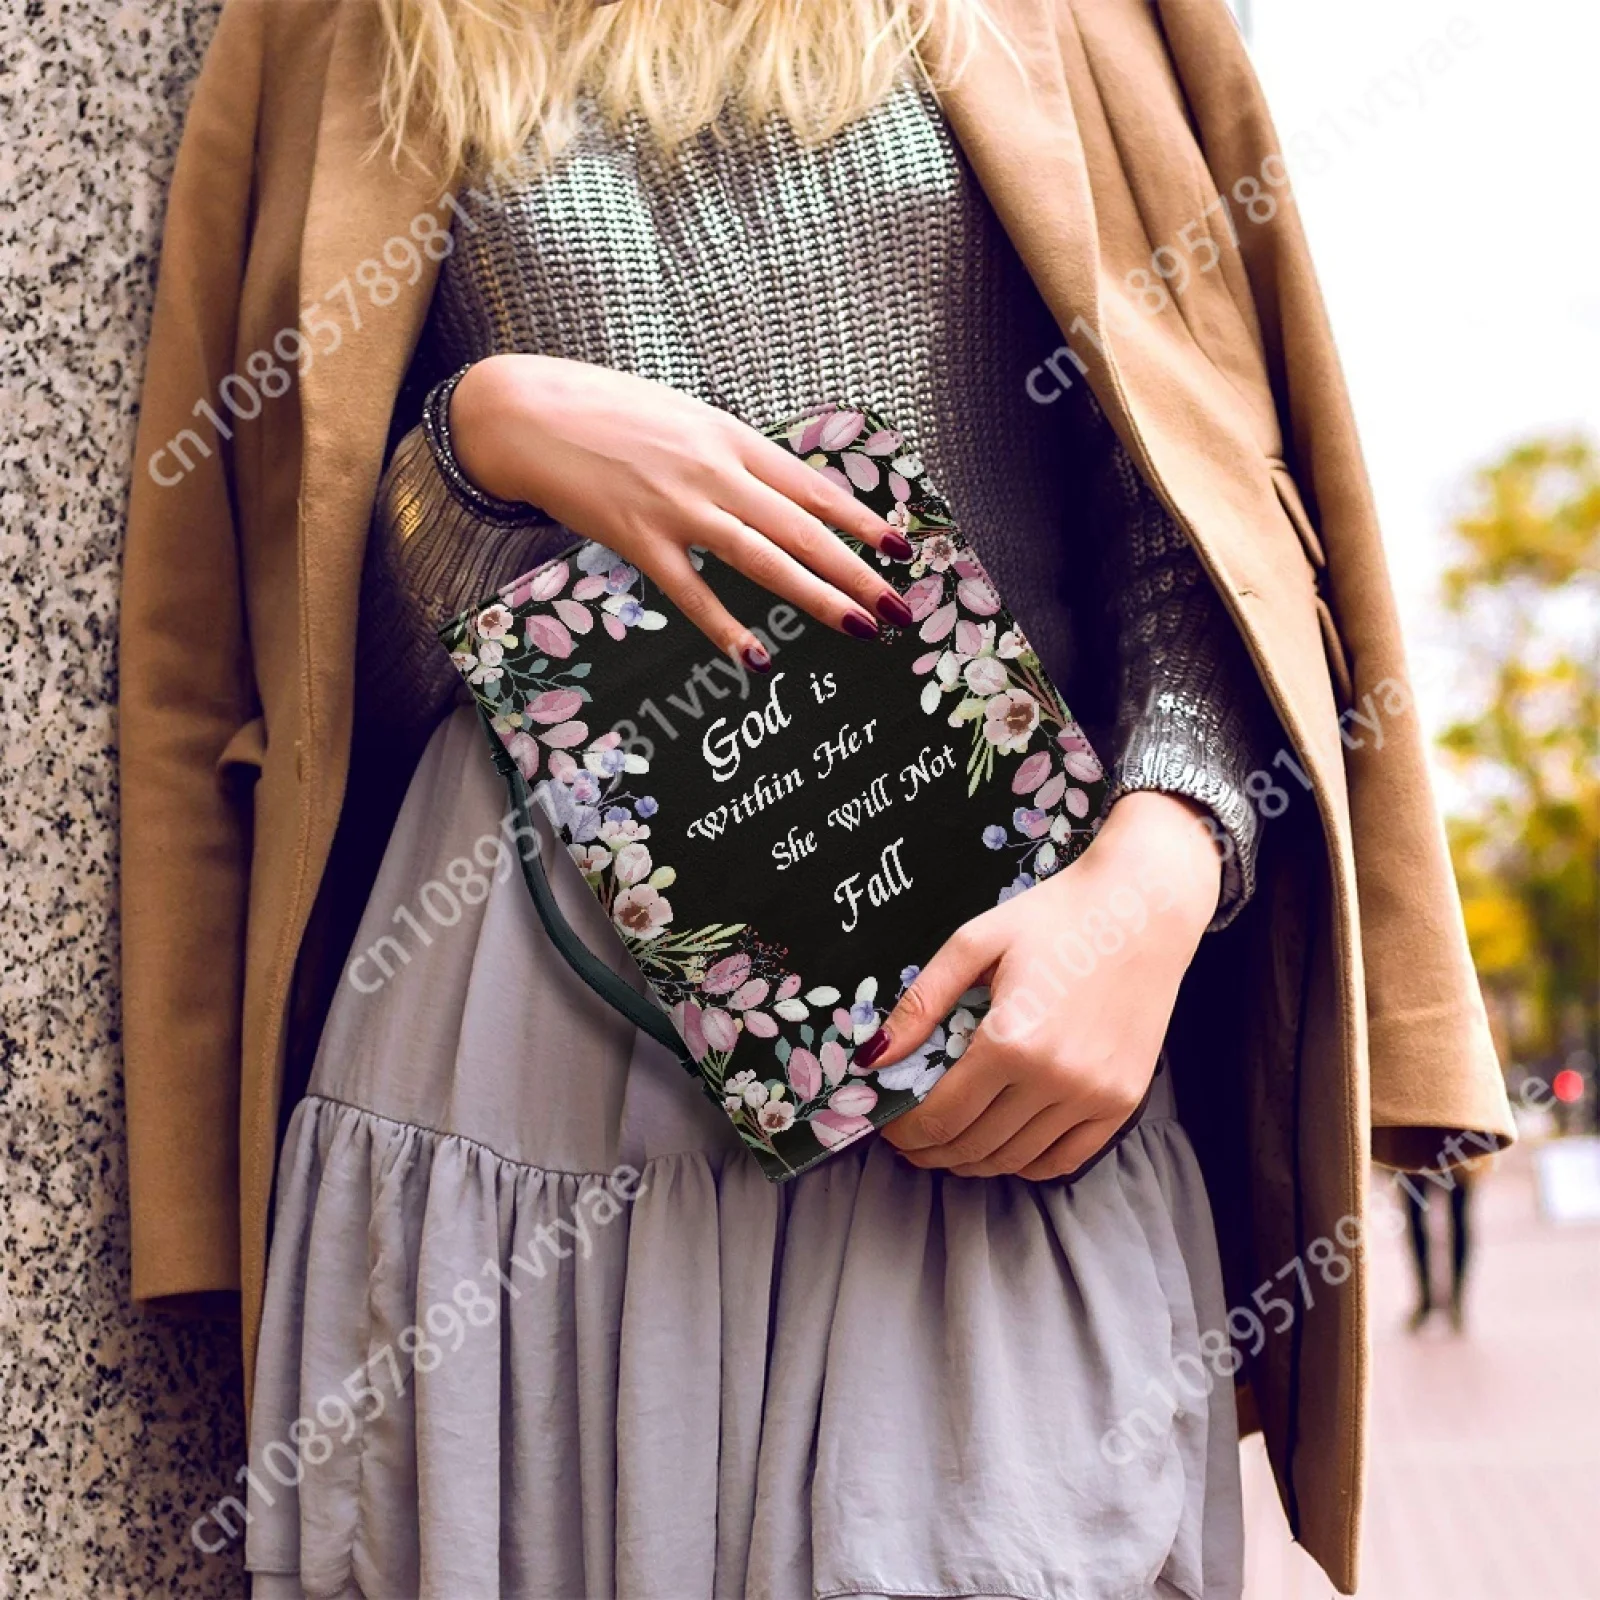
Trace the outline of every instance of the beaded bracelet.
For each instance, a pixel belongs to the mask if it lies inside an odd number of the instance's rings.
[[[524,524],[550,521],[549,515],[529,502],[502,499],[481,489],[463,471],[454,453],[449,422],[450,402],[456,387],[473,364],[469,362],[433,387],[423,401],[421,419],[424,432],[439,471],[453,495],[466,509],[484,520],[507,524]]]

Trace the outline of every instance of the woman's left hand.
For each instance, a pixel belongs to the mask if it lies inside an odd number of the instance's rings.
[[[939,951],[855,1058],[859,1064],[887,1068],[921,1044],[971,987],[988,982],[993,1004],[965,1052],[920,1104],[884,1127],[884,1136],[916,1166],[946,1168],[961,1176],[1016,1174],[1029,1179],[1051,1179],[1077,1171],[1105,1145],[1140,1104],[1154,1073],[1179,984],[1217,905],[1221,863],[1199,807],[1181,798],[1141,791],[1120,798],[1086,853],[1055,876],[962,926]]]

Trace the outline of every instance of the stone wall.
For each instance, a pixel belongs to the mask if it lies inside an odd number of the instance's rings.
[[[237,1325],[144,1315],[131,1308],[118,1001],[115,656],[121,552],[136,415],[165,198],[185,107],[218,11],[217,0],[152,0],[120,6],[92,0],[12,0],[0,10],[0,351],[5,416],[0,435],[0,1161],[0,1596],[222,1596],[242,1593],[242,1551],[237,1542],[206,1556],[191,1539],[191,1527],[230,1487],[243,1458]]]

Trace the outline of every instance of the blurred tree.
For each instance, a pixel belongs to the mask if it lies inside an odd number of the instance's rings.
[[[1451,819],[1450,838],[1474,957],[1512,1054],[1526,1063],[1553,1066],[1583,1044],[1600,1060],[1600,451],[1586,438],[1529,441],[1475,475],[1475,505],[1455,523],[1457,561],[1443,577],[1445,605],[1461,619],[1466,668],[1461,689],[1467,712],[1440,735],[1442,747],[1465,781],[1470,797],[1465,814]]]

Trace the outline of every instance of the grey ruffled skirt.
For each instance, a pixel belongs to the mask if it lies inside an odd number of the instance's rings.
[[[963,1178],[912,1169],[879,1137],[857,1143],[785,1186],[771,1186],[682,1068],[591,996],[547,942],[503,838],[504,795],[471,712],[456,712],[439,727],[410,786],[282,1157],[253,1409],[247,1555],[258,1599],[550,1600],[977,1596],[1040,1600],[1236,1600],[1243,1548],[1232,1385],[1194,1385],[1200,1332],[1225,1326],[1222,1284],[1205,1189],[1162,1074],[1140,1125],[1077,1185]],[[574,870],[553,872],[562,906],[593,948],[624,957]]]

